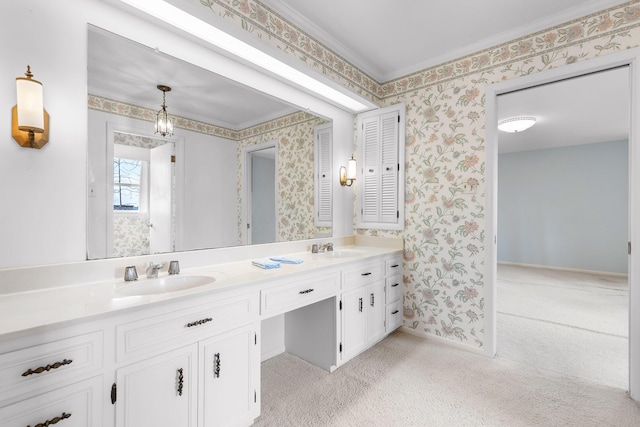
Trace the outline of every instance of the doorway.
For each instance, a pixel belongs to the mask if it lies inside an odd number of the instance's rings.
[[[245,232],[245,244],[253,244],[272,243],[277,241],[277,172],[278,168],[277,155],[277,143],[274,141],[250,147],[244,149],[244,168],[245,176],[244,183],[245,187],[244,196],[245,205],[244,214],[246,227]]]
[[[493,85],[487,88],[486,133],[487,160],[486,164],[487,178],[487,220],[485,245],[486,253],[486,303],[485,354],[491,357],[496,356],[497,344],[497,331],[496,327],[497,309],[497,257],[498,231],[497,222],[498,134],[496,124],[498,120],[498,99],[499,95],[622,66],[629,66],[629,87],[631,111],[629,146],[629,242],[640,242],[640,221],[636,220],[640,207],[640,201],[636,194],[640,184],[637,172],[640,168],[640,142],[635,115],[640,108],[640,99],[637,87],[640,82],[639,62],[640,56],[639,48],[626,51],[540,73]],[[640,312],[640,296],[635,289],[634,283],[640,263],[640,254],[631,250],[628,258],[629,302],[629,388],[630,396],[637,401],[640,397]]]

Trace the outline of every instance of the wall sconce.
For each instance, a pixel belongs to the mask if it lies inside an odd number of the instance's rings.
[[[43,106],[43,88],[42,83],[36,80],[32,79],[33,75],[30,70],[29,64],[25,74],[26,78],[20,77],[16,78],[17,99],[17,103],[12,110],[12,136],[20,146],[40,149],[48,142],[49,136],[49,116]]]
[[[348,161],[347,167],[343,166],[340,167],[340,184],[343,186],[351,186],[356,179],[356,160],[352,157]]]

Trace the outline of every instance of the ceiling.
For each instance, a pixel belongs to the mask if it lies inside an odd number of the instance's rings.
[[[261,0],[268,6],[381,83],[529,34],[623,3],[621,0],[537,0],[533,1],[477,0],[464,2],[448,0],[325,0],[320,1],[298,0]]]
[[[440,0],[352,0],[346,1],[262,0],[268,5],[381,82],[393,76],[401,75],[487,47],[608,7],[619,2],[608,0],[536,0],[526,14],[521,13],[523,2],[492,0],[470,2],[461,14],[459,2]],[[164,84],[173,87],[167,95],[168,113],[238,130],[299,110],[298,108],[147,47],[93,27],[89,30],[88,84],[90,93],[156,110],[160,108],[162,95],[155,85]],[[499,119],[519,115],[534,115],[540,120],[532,129],[515,135],[499,133],[500,152],[530,150],[562,145],[619,140],[628,137],[628,79],[624,70],[617,70],[499,96]]]
[[[498,141],[499,153],[544,149],[556,147],[623,140],[628,138],[630,121],[629,112],[630,106],[629,71],[627,66],[615,69],[596,73],[498,96],[498,120],[519,116],[533,116],[538,120],[533,127],[525,131],[517,133],[498,132]]]
[[[162,92],[155,87],[160,84],[169,86],[173,89],[166,94],[166,103],[170,114],[189,118],[235,130],[240,130],[299,110],[299,108],[205,70],[124,38],[90,26],[88,44],[88,92],[92,94],[156,110],[160,109],[162,102]]]

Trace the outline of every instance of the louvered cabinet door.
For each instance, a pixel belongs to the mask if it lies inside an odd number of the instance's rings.
[[[362,220],[366,222],[379,222],[380,200],[380,170],[381,166],[380,157],[380,121],[378,117],[365,119],[362,124],[362,139],[361,143],[363,147],[362,169],[363,191],[362,189],[361,212]]]
[[[316,226],[331,226],[332,218],[332,134],[332,127],[324,125],[316,127],[315,132],[316,149],[315,150],[315,183],[316,187],[315,192],[315,202],[314,200],[316,214],[315,223]]]
[[[359,207],[358,228],[403,229],[404,189],[404,148],[400,140],[404,135],[404,113],[401,105],[365,113],[358,118],[358,131],[359,159],[361,163],[359,188]]]

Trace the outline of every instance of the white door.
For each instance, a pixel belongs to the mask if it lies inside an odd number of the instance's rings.
[[[366,296],[365,289],[359,288],[342,294],[342,346],[341,360],[344,362],[352,358],[366,347],[367,341],[367,323]]]
[[[367,340],[369,343],[377,341],[385,335],[385,307],[384,282],[380,282],[367,287],[366,299],[368,305],[367,310]]]
[[[138,427],[142,426],[165,427],[195,427],[197,423],[197,381],[195,359],[198,344],[196,344],[136,363],[117,370],[116,427]]]
[[[253,384],[253,376],[254,366],[252,362],[252,356],[257,339],[252,327],[248,326],[212,338],[200,343],[200,373],[202,404],[199,414],[202,420],[201,427],[207,427],[236,425],[241,421],[250,417],[257,402],[257,390]]]
[[[172,159],[174,143],[167,143],[150,150],[150,160],[149,205],[150,227],[150,254],[161,253],[173,251],[172,208]]]

